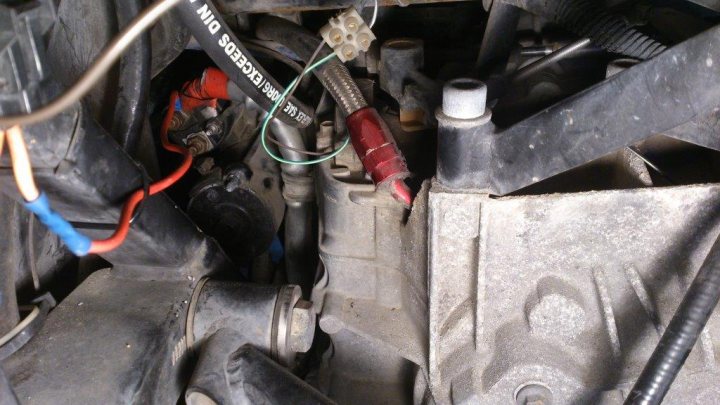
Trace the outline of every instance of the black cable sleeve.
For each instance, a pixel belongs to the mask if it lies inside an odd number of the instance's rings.
[[[720,298],[720,238],[714,244],[679,306],[658,344],[625,402],[625,404],[637,404],[648,405],[661,403],[697,341],[699,336],[709,319]]]
[[[183,0],[178,6],[178,11],[184,24],[189,28],[192,34],[210,57],[246,95],[267,111],[272,107],[284,90],[274,78],[270,76],[247,50],[232,32],[210,0]],[[276,117],[287,124],[297,127],[306,127],[311,124],[314,116],[313,109],[291,98],[285,105],[282,111],[276,112]]]
[[[112,132],[125,151],[134,156],[141,137],[144,121],[148,108],[148,103],[151,74],[151,41],[149,32],[145,32],[131,45],[122,58],[120,63],[119,84],[119,92],[114,111]],[[114,0],[119,31],[123,28],[144,9],[144,4],[143,0]]]

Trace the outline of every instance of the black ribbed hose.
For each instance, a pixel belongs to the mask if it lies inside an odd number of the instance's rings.
[[[277,42],[285,46],[306,62],[311,58],[313,53],[323,40],[301,26],[280,17],[267,16],[261,19],[257,25],[256,32],[258,38]],[[315,75],[336,101],[340,108],[346,116],[368,106],[361,92],[352,78],[346,66],[338,58],[333,58],[313,71]],[[330,54],[332,50],[326,46],[319,53],[317,59],[320,59]]]
[[[279,97],[284,90],[273,77],[268,74],[232,32],[210,0],[183,0],[177,7],[183,23],[187,26],[194,37],[210,57],[242,91],[263,109],[268,111]],[[314,110],[292,97],[282,110],[277,112],[275,116],[282,121],[290,125],[301,128],[306,127],[312,123],[314,115]]]
[[[648,405],[661,403],[692,349],[717,304],[720,297],[720,237],[714,244],[683,299],[661,339],[624,404],[637,404]]]
[[[548,3],[548,10],[554,21],[581,37],[591,39],[593,43],[609,52],[616,53],[642,60],[651,58],[664,51],[667,47],[633,27],[622,17],[608,13],[602,8],[602,3],[595,0],[557,0]]]
[[[120,61],[119,86],[119,92],[114,111],[112,133],[128,154],[134,156],[142,134],[143,123],[148,109],[148,101],[151,76],[151,41],[149,32],[145,32],[129,48]],[[127,24],[141,12],[144,7],[144,0],[114,0],[119,30],[123,29]]]

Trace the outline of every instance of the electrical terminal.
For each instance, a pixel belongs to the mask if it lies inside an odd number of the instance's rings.
[[[371,44],[376,38],[372,31],[353,6],[329,20],[328,24],[320,29],[320,34],[324,40],[334,51],[337,56],[343,63],[354,59],[362,52],[366,52],[369,48]]]

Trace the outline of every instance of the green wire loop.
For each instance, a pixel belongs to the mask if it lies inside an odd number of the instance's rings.
[[[293,80],[286,88],[267,114],[261,126],[261,142],[264,149],[269,156],[275,160],[281,163],[297,165],[312,165],[324,162],[333,158],[339,154],[349,144],[350,138],[347,137],[341,147],[328,155],[313,160],[301,161],[296,161],[288,160],[276,155],[273,151],[270,150],[266,141],[266,135],[267,127],[272,116],[273,117],[277,109],[289,92],[295,85],[297,81],[302,79],[304,75],[310,72],[335,57],[335,54],[333,53],[314,63],[302,74]]]

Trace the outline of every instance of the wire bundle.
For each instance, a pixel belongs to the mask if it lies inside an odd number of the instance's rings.
[[[65,110],[82,98],[119,58],[135,39],[149,28],[161,17],[181,2],[181,0],[158,0],[134,19],[105,49],[98,58],[76,83],[51,102],[35,111],[25,114],[0,116],[0,156],[6,140],[10,151],[13,170],[16,183],[20,193],[25,201],[25,207],[36,215],[41,222],[58,235],[74,254],[80,256],[90,253],[103,253],[111,251],[121,245],[127,236],[135,210],[144,198],[161,192],[177,182],[189,169],[192,163],[192,155],[188,150],[169,142],[167,133],[171,123],[178,97],[177,92],[173,92],[161,130],[161,143],[166,150],[183,155],[183,162],[175,171],[165,178],[150,185],[148,189],[139,189],[132,193],[124,205],[117,228],[111,236],[102,240],[92,240],[79,232],[58,213],[51,209],[47,196],[38,189],[35,183],[31,165],[21,126],[39,122],[48,119]],[[272,152],[268,147],[266,141],[266,134],[268,123],[292,95],[302,77],[336,56],[332,54],[312,64],[323,44],[321,44],[302,72],[288,87],[274,104],[262,123],[261,130],[261,140],[264,149],[272,158],[282,163],[304,165],[310,165],[326,161],[338,155],[349,143],[349,136],[339,149],[318,159],[305,161],[292,161],[283,159]],[[371,27],[376,23],[378,9],[378,1],[375,0]]]
[[[170,98],[167,112],[162,123],[160,136],[162,145],[166,150],[183,155],[184,159],[179,167],[169,175],[163,179],[151,184],[147,193],[150,196],[154,195],[163,191],[178,181],[190,169],[192,162],[192,154],[187,149],[171,143],[168,138],[168,132],[175,111],[175,107],[178,96],[177,92],[173,91]],[[93,241],[90,249],[90,253],[104,253],[112,250],[120,246],[125,239],[129,231],[132,217],[138,205],[143,199],[145,195],[145,189],[138,189],[130,196],[123,207],[118,226],[113,234],[107,239]]]
[[[299,82],[306,74],[311,72],[334,57],[336,55],[333,53],[320,60],[313,64],[309,64],[299,76],[292,81],[274,104],[262,122],[260,134],[262,146],[268,155],[275,160],[281,163],[299,165],[311,165],[321,163],[333,158],[339,154],[349,144],[350,138],[347,137],[341,147],[329,154],[319,158],[305,161],[296,161],[288,160],[276,155],[268,146],[267,141],[267,128],[276,111],[284,104],[284,100],[289,99],[288,94],[295,90]],[[321,47],[325,44],[322,42]]]
[[[29,157],[22,130],[20,126],[15,126],[5,131],[0,131],[0,155],[6,140],[10,151],[14,177],[19,191],[25,202],[25,207],[36,215],[41,222],[52,232],[58,235],[74,254],[81,256],[91,253],[105,253],[117,248],[123,243],[129,231],[132,217],[138,205],[145,197],[146,193],[145,189],[139,189],[132,193],[124,205],[118,225],[114,233],[108,238],[101,240],[92,240],[78,231],[58,213],[52,210],[46,195],[39,190],[35,182]],[[150,196],[161,192],[177,182],[189,169],[192,163],[192,156],[188,150],[169,142],[168,133],[175,109],[175,104],[178,97],[177,92],[172,92],[167,112],[161,127],[161,143],[166,150],[180,154],[184,157],[182,164],[170,175],[150,185],[147,195]]]
[[[262,123],[260,132],[261,142],[264,149],[269,156],[280,163],[298,165],[312,165],[324,162],[333,158],[343,151],[348,145],[350,141],[349,135],[340,147],[334,151],[326,155],[307,151],[299,150],[280,143],[266,135],[268,124],[274,117],[277,111],[283,108],[286,101],[292,97],[300,82],[306,75],[337,56],[333,53],[314,63],[313,63],[326,43],[322,40],[309,59],[305,68],[286,88],[279,98],[272,106]],[[267,139],[280,147],[302,153],[306,155],[317,155],[322,157],[310,160],[298,161],[288,160],[276,155],[267,145]],[[374,0],[374,6],[372,18],[369,27],[373,28],[377,20],[379,4],[378,0]]]

